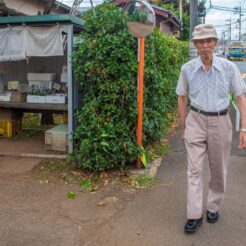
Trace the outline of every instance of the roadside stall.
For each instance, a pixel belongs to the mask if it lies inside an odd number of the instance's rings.
[[[76,122],[74,114],[75,110],[80,104],[79,87],[78,82],[74,79],[71,58],[74,37],[83,30],[83,21],[72,15],[40,15],[36,16],[24,16],[0,17],[0,36],[1,40],[0,47],[0,136],[11,137],[21,129],[21,121],[23,112],[52,113],[58,113],[63,115],[63,124],[57,126],[45,132],[45,149],[72,153],[73,149],[72,133],[74,129]]]

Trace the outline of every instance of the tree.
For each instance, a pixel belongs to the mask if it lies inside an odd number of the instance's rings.
[[[160,0],[162,4],[171,4],[173,5],[175,9],[179,9],[179,0],[162,0],[162,1]],[[182,0],[183,11],[186,13],[189,13],[189,9],[190,7],[189,2],[186,0]]]
[[[77,111],[78,126],[74,133],[74,138],[76,142],[75,161],[78,167],[82,167],[96,171],[100,171],[108,169],[119,168],[135,161],[141,154],[141,150],[137,144],[136,139],[137,105],[137,72],[138,68],[137,57],[137,39],[132,37],[125,27],[122,10],[111,4],[105,3],[96,7],[96,16],[90,11],[84,16],[85,22],[85,30],[81,36],[82,43],[77,46],[77,50],[73,55],[73,65],[77,79],[79,80],[83,89],[83,106]],[[168,123],[168,113],[176,107],[177,98],[175,93],[176,83],[181,65],[185,62],[188,56],[187,42],[180,42],[171,36],[165,35],[155,28],[152,34],[145,39],[145,69],[143,131],[143,145],[161,139]]]

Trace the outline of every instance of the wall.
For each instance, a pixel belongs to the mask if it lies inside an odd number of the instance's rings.
[[[30,72],[55,72],[57,75],[57,81],[59,82],[60,78],[60,74],[62,71],[62,67],[63,65],[67,65],[66,63],[67,55],[65,54],[64,56],[50,57],[31,57],[27,62],[26,60],[20,61],[16,61],[0,62],[0,72],[3,72],[5,79],[5,85],[7,81],[17,80],[21,83],[23,84],[27,84],[27,73]]]

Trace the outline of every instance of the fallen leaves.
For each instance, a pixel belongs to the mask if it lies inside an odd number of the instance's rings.
[[[97,206],[98,205],[99,206],[104,206],[115,203],[119,201],[119,198],[118,198],[114,196],[110,196],[112,197],[107,197],[98,202]]]

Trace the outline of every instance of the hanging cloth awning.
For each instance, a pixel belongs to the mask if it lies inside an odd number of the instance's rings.
[[[63,50],[63,43],[61,27],[58,24],[57,26],[49,27],[27,27],[27,37],[28,35],[27,41],[27,45],[26,56],[36,56],[40,57],[49,56],[62,56],[64,55]]]
[[[27,26],[11,27],[0,29],[0,41],[1,39],[0,48],[0,61],[14,61],[23,60],[29,57],[34,56],[38,57],[57,56],[64,56],[63,48],[62,29],[60,25],[48,27],[35,27]]]
[[[8,28],[0,29],[0,41],[1,39],[0,46],[0,61],[14,61],[26,59],[27,36],[26,29],[27,28],[18,27],[10,27]]]

